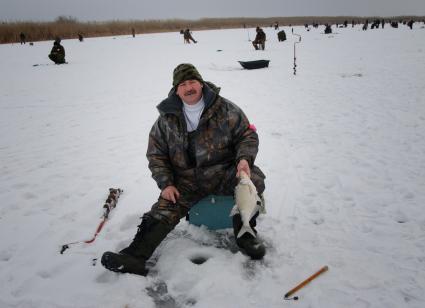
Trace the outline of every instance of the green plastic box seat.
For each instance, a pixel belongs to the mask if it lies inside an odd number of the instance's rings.
[[[229,216],[232,209],[234,205],[234,200],[233,196],[209,195],[200,201],[191,208],[189,213],[187,217],[186,217],[190,224],[198,226],[204,225],[211,230],[216,230],[221,229],[232,228],[232,217]]]

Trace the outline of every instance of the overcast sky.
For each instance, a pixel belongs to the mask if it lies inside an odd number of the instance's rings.
[[[134,19],[138,20],[149,19],[171,19],[175,18],[188,19],[197,19],[205,17],[268,17],[291,16],[334,16],[339,15],[372,16],[425,15],[425,0],[213,0],[209,1],[201,0],[0,0],[0,20],[5,21],[31,20],[36,21],[50,21],[59,16],[71,16],[83,21],[125,20]]]

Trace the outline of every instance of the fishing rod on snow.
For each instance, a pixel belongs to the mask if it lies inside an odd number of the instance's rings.
[[[110,188],[109,190],[109,194],[107,198],[103,207],[103,212],[102,219],[97,228],[94,235],[91,239],[78,241],[73,242],[62,245],[60,252],[60,254],[62,254],[72,245],[83,243],[89,244],[95,241],[96,238],[98,234],[99,234],[109,217],[110,212],[116,207],[118,200],[118,199],[123,191],[123,190],[119,188],[115,189],[116,188]]]
[[[294,42],[294,65],[293,69],[294,71],[294,75],[296,75],[296,66],[297,68],[296,61],[296,44],[300,43],[301,41],[301,35],[295,33],[291,33],[294,35],[298,37],[299,39],[298,41]]]

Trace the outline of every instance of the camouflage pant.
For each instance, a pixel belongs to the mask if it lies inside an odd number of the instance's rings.
[[[255,49],[258,50],[260,49],[263,50],[265,49],[265,41],[263,40],[254,40],[252,43]]]
[[[181,218],[185,217],[192,206],[205,197],[211,194],[220,195],[233,195],[238,181],[236,177],[236,167],[232,167],[227,169],[224,177],[218,177],[199,183],[192,179],[179,179],[176,184],[176,186],[180,194],[179,198],[175,204],[165,199],[160,196],[158,200],[152,207],[150,211],[146,214],[173,227],[177,225]],[[265,176],[261,170],[254,165],[251,169],[251,179],[256,187],[259,194],[262,194],[265,189],[265,185],[264,182]]]

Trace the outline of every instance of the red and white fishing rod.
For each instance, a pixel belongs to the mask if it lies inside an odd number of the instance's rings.
[[[62,245],[60,252],[61,254],[72,245],[83,243],[85,243],[89,244],[93,242],[94,242],[98,234],[99,234],[109,217],[110,212],[116,207],[118,199],[123,191],[123,190],[119,188],[115,189],[116,188],[110,188],[108,197],[103,207],[104,213],[103,211],[102,219],[97,228],[92,238],[88,240],[84,240],[78,241],[73,242]]]

